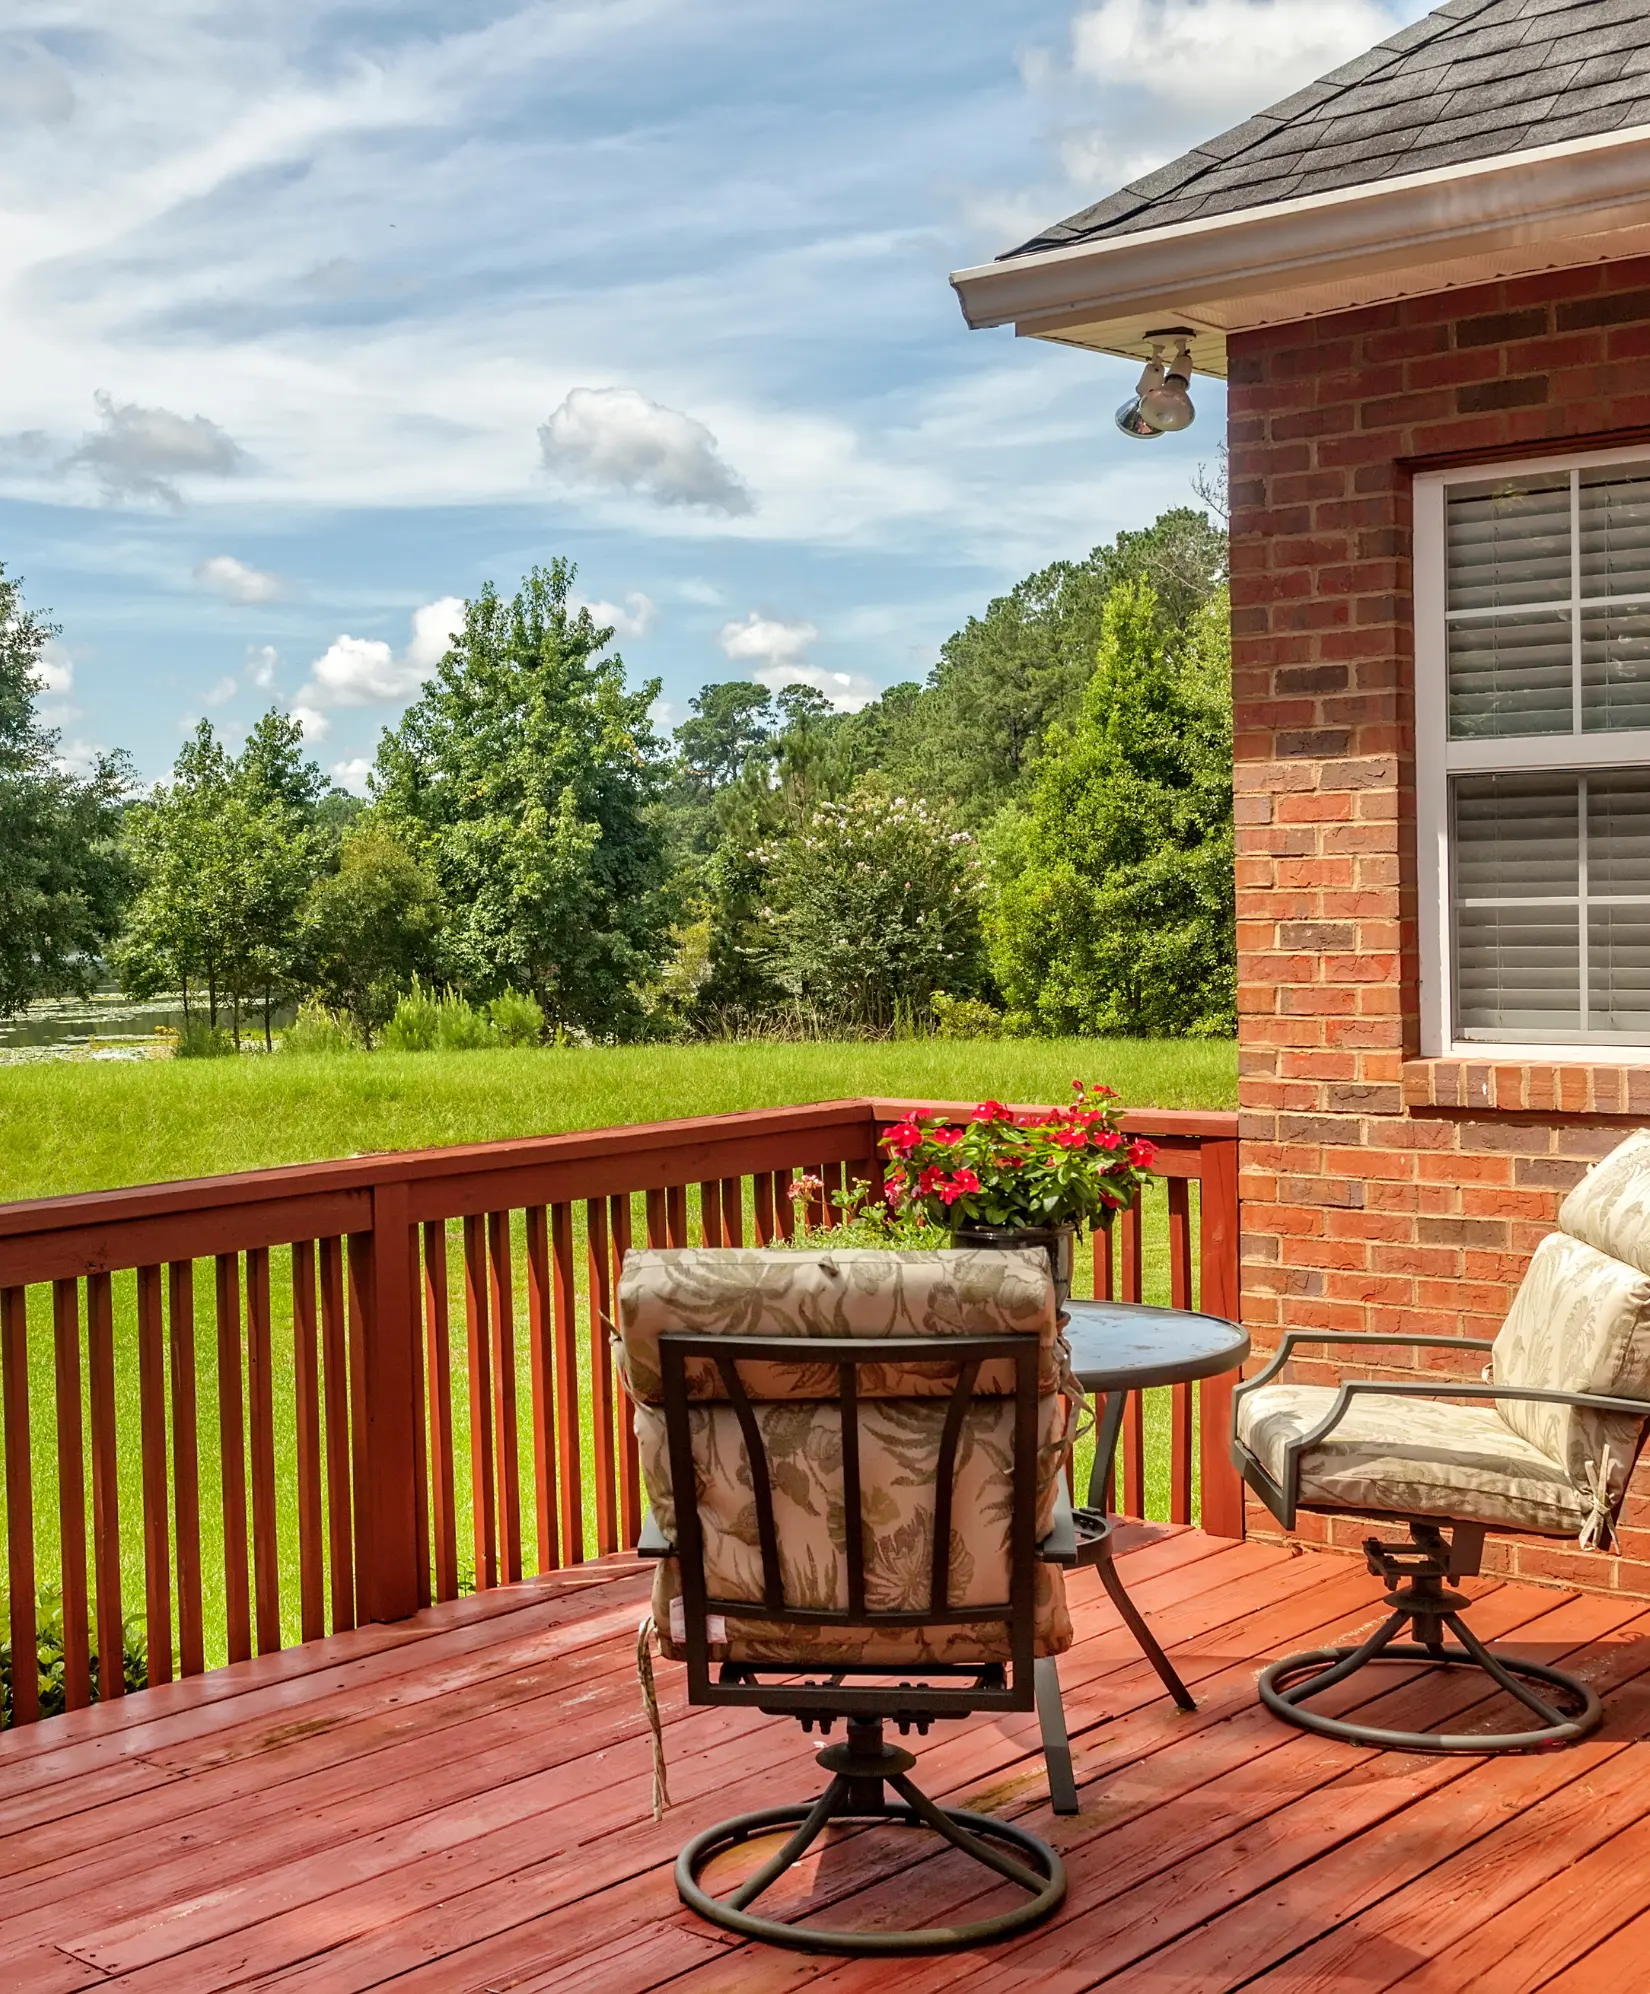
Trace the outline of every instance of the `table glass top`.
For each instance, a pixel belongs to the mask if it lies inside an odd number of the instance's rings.
[[[1089,1390],[1171,1383],[1211,1376],[1240,1366],[1249,1353],[1249,1337],[1240,1327],[1223,1319],[1198,1313],[1138,1304],[1072,1298],[1068,1305],[1067,1338],[1071,1348],[1073,1371]]]

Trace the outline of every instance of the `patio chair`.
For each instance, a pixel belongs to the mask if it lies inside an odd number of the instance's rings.
[[[815,1800],[738,1815],[698,1835],[680,1852],[675,1875],[682,1901],[719,1926],[788,1946],[853,1954],[907,1953],[970,1945],[1026,1928],[1058,1907],[1067,1886],[1059,1855],[1017,1824],[935,1803],[909,1777],[917,1759],[885,1737],[886,1725],[925,1736],[934,1719],[1041,1708],[1046,1728],[1053,1659],[1073,1638],[1057,1563],[1075,1558],[1065,1477],[1075,1419],[1048,1261],[1040,1251],[834,1252],[680,1249],[631,1252],[619,1286],[619,1358],[633,1401],[650,1506],[640,1550],[659,1557],[651,1610],[661,1653],[686,1665],[690,1704],[744,1704],[827,1735],[846,1719],[846,1738],[818,1752],[830,1783]],[[1025,1894],[996,1915],[911,1931],[831,1930],[761,1915],[748,1907],[836,1821],[922,1824]],[[712,1896],[699,1879],[714,1857],[785,1829],[785,1843],[727,1896]]]
[[[1286,1529],[1301,1511],[1399,1519],[1409,1526],[1408,1544],[1371,1537],[1363,1545],[1371,1573],[1387,1582],[1390,1615],[1365,1642],[1292,1655],[1263,1671],[1259,1694],[1276,1715],[1313,1731],[1361,1745],[1439,1752],[1512,1752],[1574,1741],[1596,1728],[1603,1711],[1592,1688],[1554,1668],[1491,1649],[1473,1635],[1462,1619],[1471,1601],[1449,1582],[1477,1574],[1487,1531],[1577,1536],[1583,1548],[1607,1549],[1650,1414],[1650,1132],[1637,1132],[1591,1170],[1563,1202],[1557,1230],[1539,1246],[1502,1328],[1493,1341],[1425,1335],[1287,1332],[1270,1364],[1235,1393],[1233,1458],[1245,1479]],[[1476,1666],[1529,1711],[1537,1725],[1514,1733],[1395,1732],[1312,1709],[1309,1700],[1376,1661]],[[1481,1383],[1449,1376],[1401,1382],[1355,1379],[1330,1388],[1282,1381],[1292,1356],[1303,1345],[1362,1351],[1381,1346],[1487,1353]]]

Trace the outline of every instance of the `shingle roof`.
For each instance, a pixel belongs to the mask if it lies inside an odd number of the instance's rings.
[[[1650,0],[1449,0],[1447,4],[1327,76],[1007,253],[1016,256],[1183,222],[1650,123]]]

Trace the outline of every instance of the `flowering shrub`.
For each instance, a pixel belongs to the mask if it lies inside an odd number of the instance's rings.
[[[1033,1227],[1108,1225],[1115,1212],[1130,1205],[1151,1173],[1156,1156],[1155,1146],[1118,1128],[1120,1109],[1114,1090],[1074,1081],[1074,1105],[1017,1114],[994,1100],[980,1104],[965,1124],[915,1116],[888,1129],[881,1142],[892,1163],[886,1178],[889,1202],[901,1211],[920,1210],[931,1224],[954,1230],[962,1226]]]

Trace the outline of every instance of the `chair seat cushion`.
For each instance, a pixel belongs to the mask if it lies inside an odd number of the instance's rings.
[[[1335,1510],[1368,1510],[1455,1519],[1554,1534],[1574,1533],[1589,1514],[1590,1501],[1556,1462],[1505,1424],[1491,1405],[1461,1405],[1410,1397],[1388,1397],[1356,1396],[1335,1431],[1302,1457],[1299,1494],[1302,1505]],[[1236,1427],[1239,1440],[1278,1483],[1283,1480],[1285,1447],[1315,1428],[1329,1413],[1336,1396],[1334,1388],[1277,1383],[1244,1394],[1237,1400]]]

